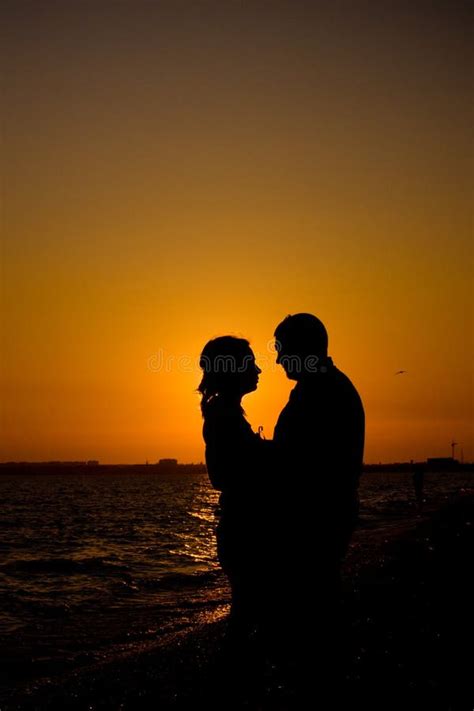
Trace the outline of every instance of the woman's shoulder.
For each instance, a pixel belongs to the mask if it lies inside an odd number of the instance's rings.
[[[246,419],[243,411],[240,406],[220,400],[216,398],[207,404],[204,419],[204,424],[203,433],[206,440],[213,434],[218,437],[229,436],[227,437],[258,436],[253,433],[250,425]]]
[[[204,417],[205,421],[210,420],[235,419],[245,419],[242,407],[237,403],[233,403],[216,396],[207,402],[205,408]]]

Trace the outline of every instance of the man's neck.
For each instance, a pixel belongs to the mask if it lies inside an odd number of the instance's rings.
[[[298,379],[296,384],[301,384],[310,383],[318,379],[325,374],[335,367],[331,357],[326,355],[319,357],[317,362],[314,367],[309,371],[302,373]]]

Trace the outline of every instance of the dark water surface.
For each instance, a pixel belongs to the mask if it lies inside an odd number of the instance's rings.
[[[211,489],[205,475],[107,474],[5,475],[0,477],[0,498],[2,505],[0,524],[0,663],[7,688],[102,660],[127,649],[143,646],[165,633],[189,626],[197,619],[214,619],[227,611],[228,589],[215,557],[214,528],[218,493]],[[381,534],[404,519],[417,516],[411,474],[365,474],[361,481],[361,533],[380,529]],[[427,474],[425,488],[427,499],[440,503],[461,488],[472,486],[472,474]]]

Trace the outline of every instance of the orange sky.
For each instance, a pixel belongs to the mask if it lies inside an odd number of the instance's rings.
[[[98,459],[103,462],[140,462],[174,455],[184,462],[203,460],[196,357],[208,338],[230,332],[250,339],[263,367],[259,390],[243,401],[250,422],[270,435],[292,385],[274,363],[268,346],[275,326],[289,312],[312,311],[327,324],[333,361],[352,378],[363,399],[367,416],[366,462],[450,455],[453,436],[467,459],[473,459],[472,171],[468,4],[447,2],[350,3],[264,2],[20,2],[5,2],[4,162],[2,235],[1,460]]]

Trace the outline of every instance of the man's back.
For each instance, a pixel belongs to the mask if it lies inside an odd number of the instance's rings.
[[[357,489],[363,458],[365,421],[362,403],[357,391],[347,376],[335,367],[329,357],[322,368],[298,381],[290,396],[289,401],[281,413],[275,429],[274,444],[279,465],[279,478],[277,485],[282,505],[286,499],[292,529],[305,537],[318,538],[326,532],[326,550],[333,545],[343,556],[357,516]]]
[[[274,496],[269,509],[275,535],[273,566],[269,579],[273,598],[274,619],[281,619],[282,637],[286,649],[305,650],[295,661],[301,684],[309,690],[323,686],[333,694],[342,666],[340,651],[344,646],[340,626],[340,567],[355,524],[357,512],[357,489],[362,466],[364,442],[364,411],[359,395],[349,379],[335,367],[327,355],[329,339],[324,325],[314,314],[301,313],[287,316],[274,330],[277,361],[290,379],[298,382],[281,414],[274,433],[275,475],[272,489]]]

